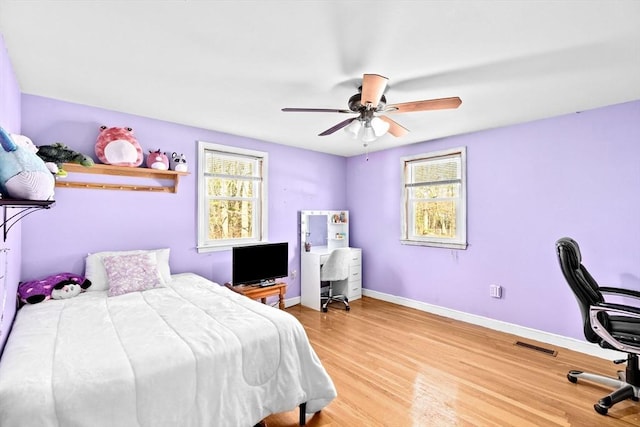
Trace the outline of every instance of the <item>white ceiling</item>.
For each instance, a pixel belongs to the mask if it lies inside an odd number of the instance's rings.
[[[365,148],[342,131],[321,138],[317,134],[351,116],[337,113],[284,113],[282,107],[347,108],[347,98],[356,93],[363,73],[381,74],[389,78],[388,104],[459,95],[463,102],[459,109],[396,114],[391,117],[412,132],[399,139],[387,134],[369,146],[370,151],[518,123],[640,99],[640,0],[532,1],[282,1],[128,0],[74,1],[0,0],[0,25],[22,92],[345,156],[361,154]],[[107,125],[128,126],[124,122]]]

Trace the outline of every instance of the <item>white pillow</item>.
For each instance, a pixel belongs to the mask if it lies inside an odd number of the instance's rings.
[[[86,291],[109,290],[108,276],[103,263],[105,257],[136,254],[147,253],[154,253],[157,263],[157,268],[160,275],[165,283],[171,282],[171,273],[169,265],[169,258],[170,248],[162,248],[164,249],[148,250],[116,251],[108,251],[88,254],[85,261],[85,277],[91,281],[91,285]]]

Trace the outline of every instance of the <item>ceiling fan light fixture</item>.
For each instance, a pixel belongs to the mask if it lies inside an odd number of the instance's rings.
[[[362,123],[358,118],[357,120],[353,120],[350,124],[345,127],[345,132],[349,133],[352,137],[352,138],[357,139],[359,135],[362,128]]]
[[[374,132],[376,137],[379,137],[385,134],[389,130],[390,126],[391,125],[387,122],[378,117],[373,117],[371,120],[371,128],[372,128]]]
[[[377,138],[373,128],[369,124],[365,124],[363,128],[362,137],[362,141],[366,143],[375,141],[376,139]]]

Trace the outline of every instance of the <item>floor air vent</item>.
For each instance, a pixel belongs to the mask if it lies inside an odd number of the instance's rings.
[[[519,346],[533,350],[546,354],[550,355],[555,357],[557,355],[557,351],[528,343],[517,341],[516,340],[515,345]]]

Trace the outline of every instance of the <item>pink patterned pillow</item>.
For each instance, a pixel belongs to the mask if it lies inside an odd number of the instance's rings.
[[[107,275],[109,288],[108,295],[113,296],[122,295],[131,292],[141,291],[155,288],[164,287],[164,283],[158,270],[156,257],[154,253],[141,253],[137,254],[110,256],[103,258],[103,262]]]

